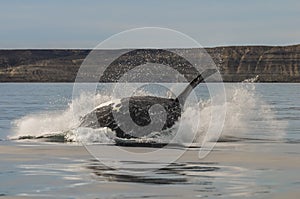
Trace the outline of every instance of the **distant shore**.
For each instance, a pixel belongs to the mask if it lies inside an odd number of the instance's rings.
[[[235,46],[208,48],[205,49],[210,55],[221,73],[224,82],[239,82],[254,77],[259,76],[258,82],[300,82],[300,44],[289,46]],[[85,58],[89,54],[90,50],[86,49],[25,49],[23,50],[0,50],[0,82],[74,82],[79,68]],[[113,55],[113,50],[101,50],[102,57],[109,57]],[[196,49],[188,49],[188,53],[195,54],[196,58]],[[114,76],[114,72],[110,75]]]

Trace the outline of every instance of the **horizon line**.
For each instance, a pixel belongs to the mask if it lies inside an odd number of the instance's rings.
[[[281,44],[277,45],[259,44],[254,44],[236,45],[225,45],[215,46],[211,46],[201,47],[205,49],[213,48],[232,47],[287,47],[296,46],[300,45],[300,43],[295,43],[291,44]],[[69,48],[59,47],[55,48],[55,47],[46,48],[42,48],[38,47],[39,48],[0,48],[0,50],[96,50],[97,48],[96,47],[92,48],[85,48],[77,47],[79,48],[73,47]],[[132,49],[138,49],[136,48],[108,48],[106,49],[98,49],[99,50],[113,50]],[[165,48],[168,49],[193,49],[196,47],[177,48],[171,47],[173,48]],[[151,49],[151,47],[148,47],[144,49]],[[153,48],[153,49],[157,49],[156,48]],[[160,49],[161,48],[157,48],[158,49]]]

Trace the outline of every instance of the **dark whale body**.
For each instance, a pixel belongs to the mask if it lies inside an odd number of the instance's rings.
[[[146,126],[151,123],[151,119],[149,114],[149,110],[153,105],[158,104],[163,106],[167,113],[167,118],[163,127],[162,130],[172,127],[181,115],[181,108],[180,104],[177,100],[151,96],[136,96],[128,98],[123,98],[119,104],[112,103],[108,105],[97,108],[90,113],[85,116],[82,120],[81,127],[88,127],[92,128],[107,127],[115,131],[117,136],[117,137],[126,138],[139,137],[137,136],[132,136],[138,134],[138,132],[134,132],[134,128],[130,129],[126,132],[120,128],[121,123],[120,125],[116,120],[114,116],[114,112],[118,111],[119,112],[123,113],[124,117],[130,116],[134,123],[140,126]],[[142,131],[143,134],[152,133]],[[125,107],[129,103],[129,109]],[[154,115],[159,114],[159,112],[153,113]],[[118,121],[122,121],[121,117]],[[117,111],[115,108],[119,108]],[[94,120],[96,115],[96,121]]]
[[[118,103],[111,102],[111,103],[95,108],[94,110],[83,117],[81,122],[80,127],[88,127],[92,128],[107,127],[116,132],[116,136],[120,138],[135,138],[150,134],[154,130],[151,128],[145,128],[141,129],[136,127],[145,127],[151,124],[152,120],[150,119],[156,117],[156,122],[163,122],[163,127],[159,130],[164,130],[172,127],[179,119],[183,111],[183,107],[185,102],[192,90],[206,78],[217,72],[215,69],[207,69],[193,80],[183,91],[177,98],[173,99],[151,96],[135,96],[121,99]],[[157,104],[164,108],[165,118],[159,117],[163,114],[161,110],[151,111],[151,107]],[[134,125],[125,123],[130,117],[135,124]],[[154,122],[153,127],[157,126]],[[118,115],[117,119],[114,117]]]

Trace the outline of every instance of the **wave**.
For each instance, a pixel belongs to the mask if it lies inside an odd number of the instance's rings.
[[[55,111],[49,111],[41,113],[27,115],[13,122],[14,127],[13,134],[8,138],[13,139],[35,139],[44,141],[63,142],[103,143],[108,144],[130,145],[132,143],[137,143],[144,146],[157,146],[171,142],[175,144],[184,144],[193,136],[191,123],[195,122],[196,115],[200,125],[194,143],[203,143],[203,138],[210,123],[210,119],[212,112],[217,113],[221,112],[225,107],[227,111],[224,125],[220,138],[213,135],[207,135],[211,141],[216,140],[223,141],[260,140],[279,140],[284,137],[287,124],[285,121],[280,121],[276,119],[276,112],[273,106],[264,101],[256,91],[255,84],[247,83],[238,83],[236,84],[226,84],[226,102],[217,106],[213,106],[210,99],[202,100],[193,106],[200,106],[200,118],[194,107],[187,107],[184,111],[180,120],[172,129],[167,130],[162,133],[154,132],[144,137],[137,139],[123,140],[125,139],[116,138],[115,133],[108,128],[101,128],[95,129],[79,127],[81,117],[93,110],[92,104],[100,105],[111,100],[110,96],[98,94],[94,95],[87,93],[83,93],[69,104],[67,110]],[[182,131],[179,137],[177,136],[176,140],[172,140],[177,132]],[[181,126],[185,128],[179,128],[179,122]]]
[[[259,81],[259,75],[254,76],[256,77],[249,78],[242,81],[244,83],[254,83]]]

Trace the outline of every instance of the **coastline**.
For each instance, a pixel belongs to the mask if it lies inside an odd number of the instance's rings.
[[[259,75],[259,82],[300,82],[300,45],[292,45],[290,46],[227,46],[204,48],[215,63],[221,74],[224,82],[240,82],[246,79],[252,78]],[[20,49],[11,49],[7,50],[0,50],[0,82],[74,82],[79,68],[90,51],[89,49]],[[107,58],[112,57],[113,52],[121,50],[99,50],[100,55]],[[185,51],[190,57],[197,57],[196,49],[179,49]],[[186,70],[187,74],[193,72]],[[112,77],[115,74],[111,73]]]

